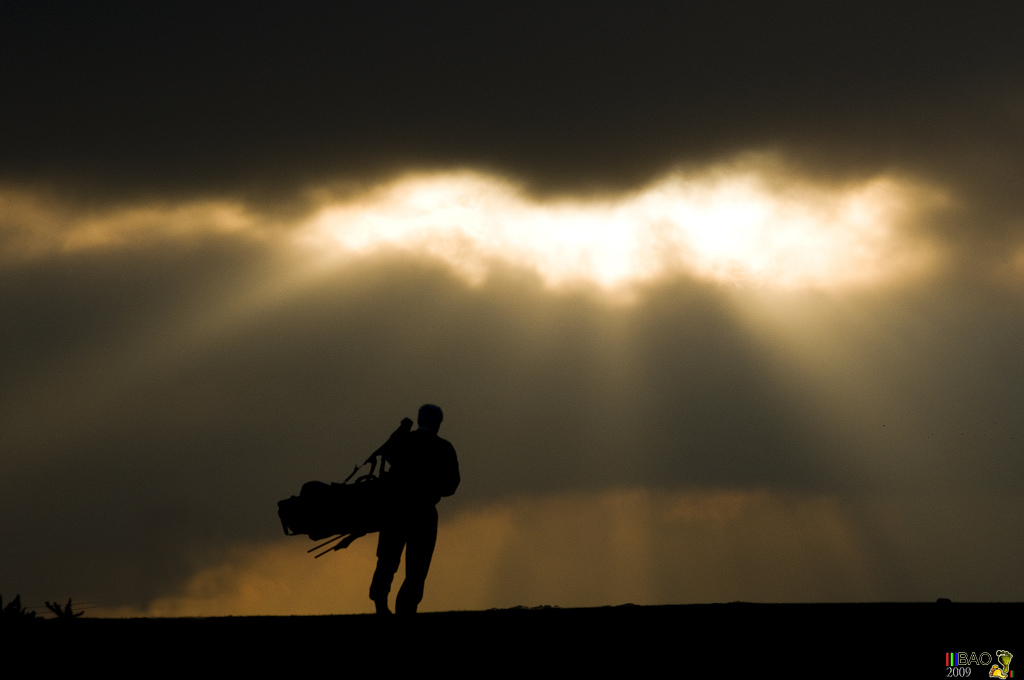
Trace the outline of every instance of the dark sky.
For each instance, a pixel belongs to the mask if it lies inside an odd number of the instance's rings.
[[[340,480],[424,401],[440,403],[463,469],[463,488],[444,504],[433,608],[750,600],[1021,599],[1020,561],[1024,266],[1021,11],[923,2],[621,3],[33,3],[0,4],[0,517],[0,595],[96,600],[109,612],[192,613],[363,611],[373,545],[319,560],[303,579],[349,574],[352,588],[319,603],[286,566],[306,545],[279,537],[273,505],[311,478]],[[776,217],[724,246],[718,222],[660,240],[672,218],[650,216],[657,191],[725,209],[759,205]],[[610,252],[604,224],[628,223],[635,211],[659,253],[608,279],[558,269]],[[410,176],[452,186],[454,214],[404,198]],[[568,213],[580,215],[579,252],[540,244]],[[780,245],[807,214],[812,223],[796,250]],[[755,199],[729,188],[735,177],[753,178]],[[329,222],[342,254],[313,238]],[[878,209],[858,223],[855,196]],[[415,225],[390,238],[388,224]]]
[[[3,178],[11,182],[80,183],[94,191],[203,193],[288,191],[326,176],[365,177],[406,167],[468,165],[511,173],[542,191],[643,182],[677,164],[698,164],[754,148],[778,148],[832,175],[892,168],[969,181],[985,164],[1011,170],[1023,62],[1014,19],[1004,8],[949,8],[930,3],[645,3],[642,11],[622,3],[515,3],[302,3],[298,8],[259,3],[90,4],[42,2],[4,7]]]

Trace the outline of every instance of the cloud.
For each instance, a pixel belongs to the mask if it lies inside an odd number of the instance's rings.
[[[77,251],[115,251],[165,245],[177,248],[213,238],[270,241],[280,249],[299,244],[319,259],[329,255],[364,257],[382,249],[436,258],[478,284],[494,264],[532,270],[550,285],[583,283],[613,289],[681,273],[712,280],[779,287],[837,287],[868,284],[921,270],[931,257],[930,245],[912,237],[905,226],[943,204],[939,190],[884,176],[833,186],[794,174],[778,160],[751,157],[688,175],[670,174],[634,192],[537,199],[503,178],[470,171],[417,173],[335,198],[327,188],[309,192],[315,199],[304,212],[285,220],[238,202],[209,200],[176,203],[115,205],[99,210],[60,209],[42,196],[12,190],[0,195],[5,213],[0,254],[10,258],[39,257]]]
[[[535,270],[550,284],[584,280],[609,288],[680,272],[714,280],[787,287],[863,285],[917,268],[926,260],[925,248],[898,236],[900,223],[941,202],[939,193],[881,176],[850,186],[817,186],[803,178],[786,175],[778,163],[747,161],[689,176],[671,175],[626,195],[533,200],[502,179],[470,172],[421,174],[400,178],[367,194],[321,208],[304,228],[316,244],[361,254],[385,247],[439,258],[477,282],[487,275],[488,263],[496,260]]]
[[[7,259],[21,259],[72,253],[76,251],[108,251],[167,245],[178,247],[198,239],[222,236],[241,236],[253,239],[266,238],[272,227],[266,219],[260,219],[238,202],[220,201],[188,201],[177,204],[119,205],[90,210],[64,202],[54,195],[26,190],[8,189],[0,192],[0,212],[3,216],[0,226],[0,257]]]
[[[0,25],[10,67],[2,76],[8,104],[0,114],[0,179],[38,186],[55,186],[93,197],[229,195],[274,202],[332,177],[363,182],[421,169],[471,167],[522,179],[532,192],[639,187],[677,165],[702,165],[754,149],[778,149],[802,158],[822,175],[873,174],[897,167],[939,184],[967,184],[1012,203],[1019,156],[1017,105],[1023,68],[1011,12],[981,8],[967,16],[956,8],[934,8],[924,16],[913,4],[819,7],[797,2],[768,9],[754,2],[698,9],[662,2],[637,11],[606,2],[583,11],[570,5],[537,7],[501,2],[471,7],[393,5],[365,7],[324,3],[250,11],[191,4],[140,9],[130,15],[99,6],[7,7]]]

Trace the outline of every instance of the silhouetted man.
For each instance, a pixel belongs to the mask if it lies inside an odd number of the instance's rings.
[[[423,590],[436,542],[438,518],[436,506],[441,497],[453,495],[461,481],[456,454],[452,444],[436,435],[444,415],[438,406],[427,404],[418,409],[418,429],[412,431],[412,421],[406,418],[385,444],[370,457],[380,456],[390,464],[390,469],[381,477],[386,507],[376,555],[378,559],[370,590],[378,614],[389,614],[388,597],[394,576],[398,569],[403,549],[406,553],[406,578],[396,598],[395,611],[399,614],[414,614],[423,596]]]

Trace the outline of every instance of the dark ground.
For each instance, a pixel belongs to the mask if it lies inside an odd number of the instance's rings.
[[[611,668],[650,671],[684,677],[723,676],[768,677],[772,669],[789,677],[947,678],[944,653],[1006,650],[1024,656],[1021,620],[1024,603],[930,603],[776,604],[733,603],[700,605],[632,606],[579,609],[540,608],[421,614],[412,619],[382,619],[372,615],[300,617],[230,617],[199,619],[86,619],[32,622],[4,626],[5,662],[26,658],[30,669],[66,665],[66,670],[166,669],[174,673],[199,669],[320,675],[384,669],[435,668],[445,673],[463,668],[489,674],[503,669],[514,672],[587,672]],[[971,677],[988,677],[989,666],[971,666]]]

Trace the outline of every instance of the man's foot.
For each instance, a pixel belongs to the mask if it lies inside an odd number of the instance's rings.
[[[386,599],[382,599],[378,600],[374,600],[377,615],[392,615],[392,611],[388,608],[388,604]]]

